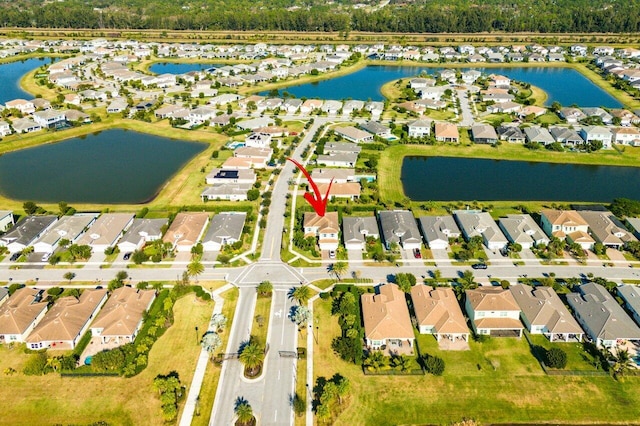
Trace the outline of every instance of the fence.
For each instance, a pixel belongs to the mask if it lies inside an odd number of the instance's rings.
[[[377,371],[378,372],[368,370],[367,368],[363,367],[363,371],[364,375],[372,376],[381,375],[425,375],[422,369],[414,369],[407,371],[403,371],[390,369]]]
[[[121,375],[117,373],[111,373],[89,372],[63,372],[59,374],[61,375],[61,377],[114,377],[118,377]]]

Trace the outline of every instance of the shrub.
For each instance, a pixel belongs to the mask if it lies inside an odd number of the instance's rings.
[[[436,376],[440,376],[444,373],[445,367],[445,363],[443,359],[438,357],[427,354],[423,359],[425,368],[427,372]]]
[[[567,361],[567,355],[565,351],[560,348],[555,347],[546,351],[545,356],[545,363],[548,367],[552,368],[563,369],[566,367]]]
[[[327,292],[323,292],[319,294],[319,297],[324,300],[328,300],[331,296],[331,294]]]
[[[40,375],[45,374],[46,370],[47,360],[47,355],[45,351],[42,352],[34,353],[27,360],[23,369],[23,373],[26,375]]]

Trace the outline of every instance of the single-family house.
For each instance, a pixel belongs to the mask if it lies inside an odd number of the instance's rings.
[[[523,129],[526,136],[527,142],[532,144],[537,143],[544,145],[549,145],[555,142],[554,138],[551,134],[546,128],[538,126],[532,126]]]
[[[640,130],[635,127],[618,127],[613,129],[613,141],[617,144],[636,146],[640,146]]]
[[[339,153],[353,153],[358,154],[362,151],[362,147],[354,143],[348,142],[327,142],[324,147],[324,154]]]
[[[577,132],[573,129],[567,127],[553,126],[549,128],[549,131],[556,142],[560,143],[566,146],[575,147],[582,145],[584,141]]]
[[[561,118],[565,119],[568,124],[574,124],[587,118],[586,114],[583,113],[579,108],[571,107],[567,107],[560,109],[559,114]]]
[[[12,134],[13,130],[12,131],[11,126],[7,121],[1,120],[0,121],[0,137],[4,137],[9,135]]]
[[[227,169],[213,168],[210,173],[206,176],[205,180],[208,185],[228,183],[241,184],[249,184],[251,185],[256,182],[257,177],[255,171],[250,169]]]
[[[39,131],[43,129],[40,124],[36,123],[33,119],[29,117],[21,118],[12,121],[12,126],[16,133],[20,134],[25,133],[29,133]]]
[[[134,220],[131,226],[125,233],[118,243],[118,247],[122,253],[132,252],[136,250],[141,250],[147,243],[162,239],[163,230],[168,223],[168,219],[164,219],[160,218],[156,219],[143,219],[134,219]]]
[[[4,232],[8,230],[10,227],[14,225],[14,216],[12,211],[0,211],[0,232]]]
[[[369,216],[364,217],[343,217],[342,226],[342,236],[345,247],[348,250],[365,250],[366,238],[371,237],[379,240],[379,231],[377,222],[375,217]]]
[[[192,248],[201,238],[209,221],[209,213],[203,212],[179,212],[176,216],[164,236],[162,241],[171,243],[178,252],[189,252]]]
[[[594,283],[580,285],[578,293],[569,293],[566,297],[567,302],[579,323],[589,337],[597,346],[612,347],[622,340],[640,341],[640,329],[626,313],[611,294],[601,285]]]
[[[319,155],[316,159],[316,164],[321,165],[332,167],[344,167],[351,168],[355,167],[358,158],[358,154],[353,152],[333,152],[328,154],[323,155]]]
[[[543,209],[540,213],[541,226],[547,235],[558,238],[562,240],[566,239],[570,243],[578,243],[584,250],[592,248],[595,241],[588,233],[589,225],[580,214],[574,210],[563,210]]]
[[[318,238],[318,244],[321,251],[328,250],[336,250],[338,247],[339,221],[337,212],[326,212],[324,216],[320,216],[313,212],[306,212],[303,221],[304,234],[305,238],[311,236]]]
[[[89,245],[95,251],[102,252],[109,247],[114,247],[125,232],[132,224],[134,219],[134,215],[130,213],[105,213],[99,217],[87,231],[78,241],[78,245]]]
[[[473,237],[477,236],[481,236],[486,247],[491,250],[503,250],[506,246],[508,241],[496,223],[491,217],[489,213],[475,210],[458,210],[454,212],[454,217],[467,241]]]
[[[421,216],[418,220],[425,241],[431,250],[432,249],[443,250],[449,248],[449,240],[457,238],[461,235],[461,233],[455,221],[451,215],[445,215],[441,216]]]
[[[504,289],[501,287],[491,287],[483,286],[476,289],[466,290],[465,304],[465,308],[474,330],[477,335],[488,335],[492,337],[522,337],[523,326],[519,319],[521,312],[520,308],[514,298],[509,289]]]
[[[408,137],[420,138],[431,135],[432,120],[426,119],[419,119],[411,122],[407,125],[408,129]]]
[[[72,216],[63,216],[50,228],[33,244],[34,252],[39,253],[53,253],[60,241],[64,239],[68,240],[70,244],[74,244],[91,224],[96,220],[97,214],[91,213],[85,214],[76,214]]]
[[[5,102],[5,109],[16,109],[21,113],[25,115],[31,114],[35,112],[35,107],[33,102],[22,99],[16,99]]]
[[[444,142],[450,142],[459,143],[459,134],[457,126],[455,124],[446,122],[435,122],[435,137],[437,141]]]
[[[520,244],[523,249],[528,249],[541,244],[548,245],[550,240],[547,236],[529,214],[513,214],[499,219],[499,225],[500,227],[511,243]]]
[[[449,287],[438,287],[434,288],[430,286],[422,284],[418,284],[411,288],[411,298],[416,319],[418,331],[422,334],[433,334],[438,342],[444,339],[454,342],[457,341],[468,341],[469,337],[469,330],[464,317],[453,290]]]
[[[316,184],[327,184],[331,182],[335,184],[340,183],[355,182],[357,181],[355,171],[355,169],[342,169],[320,168],[316,168],[311,171],[311,176],[313,180]]]
[[[497,133],[500,140],[505,141],[512,143],[524,143],[526,138],[525,134],[522,131],[519,127],[511,125],[502,125],[497,128]]]
[[[323,100],[315,99],[309,99],[305,101],[304,101],[302,105],[300,107],[300,113],[304,115],[307,115],[311,113],[315,110],[321,110],[322,106],[323,106],[324,102]]]
[[[48,110],[38,111],[33,113],[33,118],[35,122],[43,128],[53,128],[66,122],[66,117],[64,111],[50,109]]]
[[[137,335],[142,326],[143,322],[144,313],[148,311],[156,297],[156,292],[153,290],[141,290],[127,286],[123,286],[114,290],[109,299],[105,304],[90,329],[93,337],[100,337],[101,344],[108,344],[110,348],[134,342]]]
[[[112,100],[112,101],[107,107],[107,113],[111,114],[116,113],[120,113],[128,108],[128,104],[126,99],[122,98],[116,98]]]
[[[348,126],[344,127],[336,127],[334,130],[335,134],[347,140],[355,143],[359,143],[372,142],[374,138],[374,135],[366,131],[361,130],[356,128],[352,126]]]
[[[624,284],[616,288],[617,293],[623,301],[626,308],[632,314],[633,318],[637,324],[640,324],[640,288],[638,285]]]
[[[232,201],[244,201],[248,199],[248,192],[252,187],[252,185],[247,183],[233,183],[217,183],[211,186],[206,187],[201,193],[201,197],[203,201],[223,200]]]
[[[375,136],[386,139],[390,138],[392,136],[391,131],[389,127],[375,121],[368,121],[360,125],[360,127],[367,132],[371,133]]]
[[[476,124],[471,127],[471,131],[472,139],[475,143],[492,144],[496,143],[498,140],[498,136],[493,126],[485,124]]]
[[[29,335],[26,340],[27,348],[34,350],[50,348],[66,350],[74,349],[81,337],[88,329],[91,322],[108,298],[107,289],[85,289],[79,297],[69,296],[58,299],[51,309],[46,313],[44,317]]]
[[[392,353],[403,353],[408,350],[412,352],[415,338],[408,308],[405,299],[405,294],[394,284],[385,284],[377,287],[377,294],[366,293],[361,296],[362,309],[366,347],[371,350],[378,350],[385,349]]]
[[[320,108],[321,111],[328,114],[329,115],[336,115],[341,110],[343,105],[342,102],[334,100],[327,100],[325,101],[324,101]]]
[[[0,343],[22,343],[45,315],[48,308],[48,304],[46,300],[45,290],[26,287],[24,287],[15,291],[13,295],[0,308]]]
[[[330,200],[337,198],[355,200],[359,198],[361,193],[361,187],[359,182],[355,182],[337,183],[334,182],[329,189],[329,184],[318,184],[318,188],[321,194],[327,194],[328,190],[328,196]]]
[[[30,246],[54,224],[57,220],[56,216],[47,215],[49,216],[23,216],[7,233],[0,237],[0,245],[7,247],[10,253],[14,253],[19,252]]]
[[[631,242],[638,241],[636,237],[624,227],[624,226],[610,211],[580,211],[579,214],[587,223],[589,227],[590,235],[598,242],[602,244],[606,247],[619,249]]]
[[[404,249],[420,249],[422,244],[421,236],[415,219],[411,211],[405,210],[395,210],[391,211],[380,211],[378,214],[385,246],[389,250],[394,242]]]
[[[580,134],[587,144],[596,141],[601,141],[604,149],[611,148],[613,136],[611,132],[608,128],[601,126],[585,126],[580,130]]]
[[[247,214],[244,212],[224,212],[214,215],[210,223],[209,229],[203,238],[202,243],[204,251],[220,251],[226,245],[231,245],[241,240],[244,226]]]
[[[517,284],[510,287],[510,291],[521,310],[521,319],[524,324],[531,334],[543,334],[552,342],[568,342],[573,341],[581,342],[584,332],[563,303],[553,288],[544,286],[534,287],[522,284]]]

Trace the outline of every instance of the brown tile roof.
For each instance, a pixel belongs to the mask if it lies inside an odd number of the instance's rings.
[[[163,241],[178,245],[191,245],[196,244],[198,239],[209,219],[209,213],[203,212],[199,213],[187,212],[182,212],[177,215],[169,228],[165,234]]]
[[[43,311],[47,309],[47,302],[43,301],[34,303],[40,290],[29,288],[23,288],[16,291],[0,308],[0,334],[22,334]]]
[[[455,124],[444,122],[436,122],[435,127],[435,138],[459,138],[459,134],[457,126]]]
[[[76,338],[86,323],[90,320],[90,316],[106,295],[107,289],[88,289],[84,290],[79,300],[72,296],[64,297],[57,300],[55,304],[47,313],[43,319],[36,327],[26,340],[32,343],[50,341],[70,341]]]
[[[509,290],[498,287],[479,287],[479,288],[466,291],[466,296],[470,303],[472,308],[476,311],[520,311],[519,307]]]
[[[319,216],[314,212],[306,212],[304,216],[303,227],[318,227],[318,233],[338,233],[339,228],[338,212],[328,212],[323,216]]]
[[[544,215],[549,221],[552,225],[575,226],[588,226],[587,222],[574,210],[562,210],[545,209],[541,210],[541,215]]]
[[[365,335],[368,339],[379,340],[392,338],[407,339],[413,339],[415,338],[404,293],[394,284],[386,284],[379,287],[379,294],[363,294],[361,298]]]
[[[360,183],[356,182],[349,182],[345,183],[333,183],[330,192],[329,196],[360,196],[361,190]],[[318,184],[319,192],[325,195],[329,184]]]
[[[102,329],[101,336],[130,336],[135,333],[139,323],[141,322],[144,311],[148,310],[156,295],[154,290],[138,290],[134,288],[125,286],[114,290],[110,298],[101,310],[91,328]]]
[[[434,289],[430,286],[420,284],[411,288],[411,296],[413,303],[415,315],[419,325],[435,326],[436,333],[447,333],[456,334],[469,332],[466,322],[452,289],[448,287],[438,287]]]

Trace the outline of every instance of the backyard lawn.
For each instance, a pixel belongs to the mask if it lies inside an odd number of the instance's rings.
[[[334,425],[420,424],[445,424],[465,418],[472,418],[482,423],[592,423],[599,422],[616,423],[635,422],[640,416],[640,379],[628,377],[619,382],[609,377],[546,376],[533,356],[525,339],[491,339],[483,343],[470,342],[471,350],[463,352],[440,352],[433,336],[419,336],[421,352],[439,356],[445,360],[446,368],[443,376],[363,376],[360,367],[340,360],[331,349],[331,340],[340,333],[337,318],[330,316],[331,301],[320,300],[315,303],[314,311],[318,317],[320,343],[315,347],[314,368],[315,377],[331,377],[337,372],[350,379],[352,390],[342,412],[334,417]],[[570,363],[579,362],[568,348]]]
[[[10,367],[19,372],[12,375],[3,375],[0,390],[0,398],[3,402],[3,414],[0,418],[0,424],[23,425],[42,424],[45,419],[48,424],[66,424],[72,420],[76,425],[103,421],[110,424],[129,425],[162,425],[160,402],[152,386],[153,380],[158,374],[166,374],[174,370],[178,372],[182,384],[189,387],[200,350],[200,345],[195,342],[194,326],[205,330],[212,311],[213,302],[202,302],[191,293],[177,301],[174,308],[175,322],[157,341],[150,352],[148,368],[134,378],[104,377],[61,378],[59,374],[50,374],[43,376],[24,376],[21,371],[28,357],[20,348],[9,349],[4,346],[0,347],[0,372]]]

